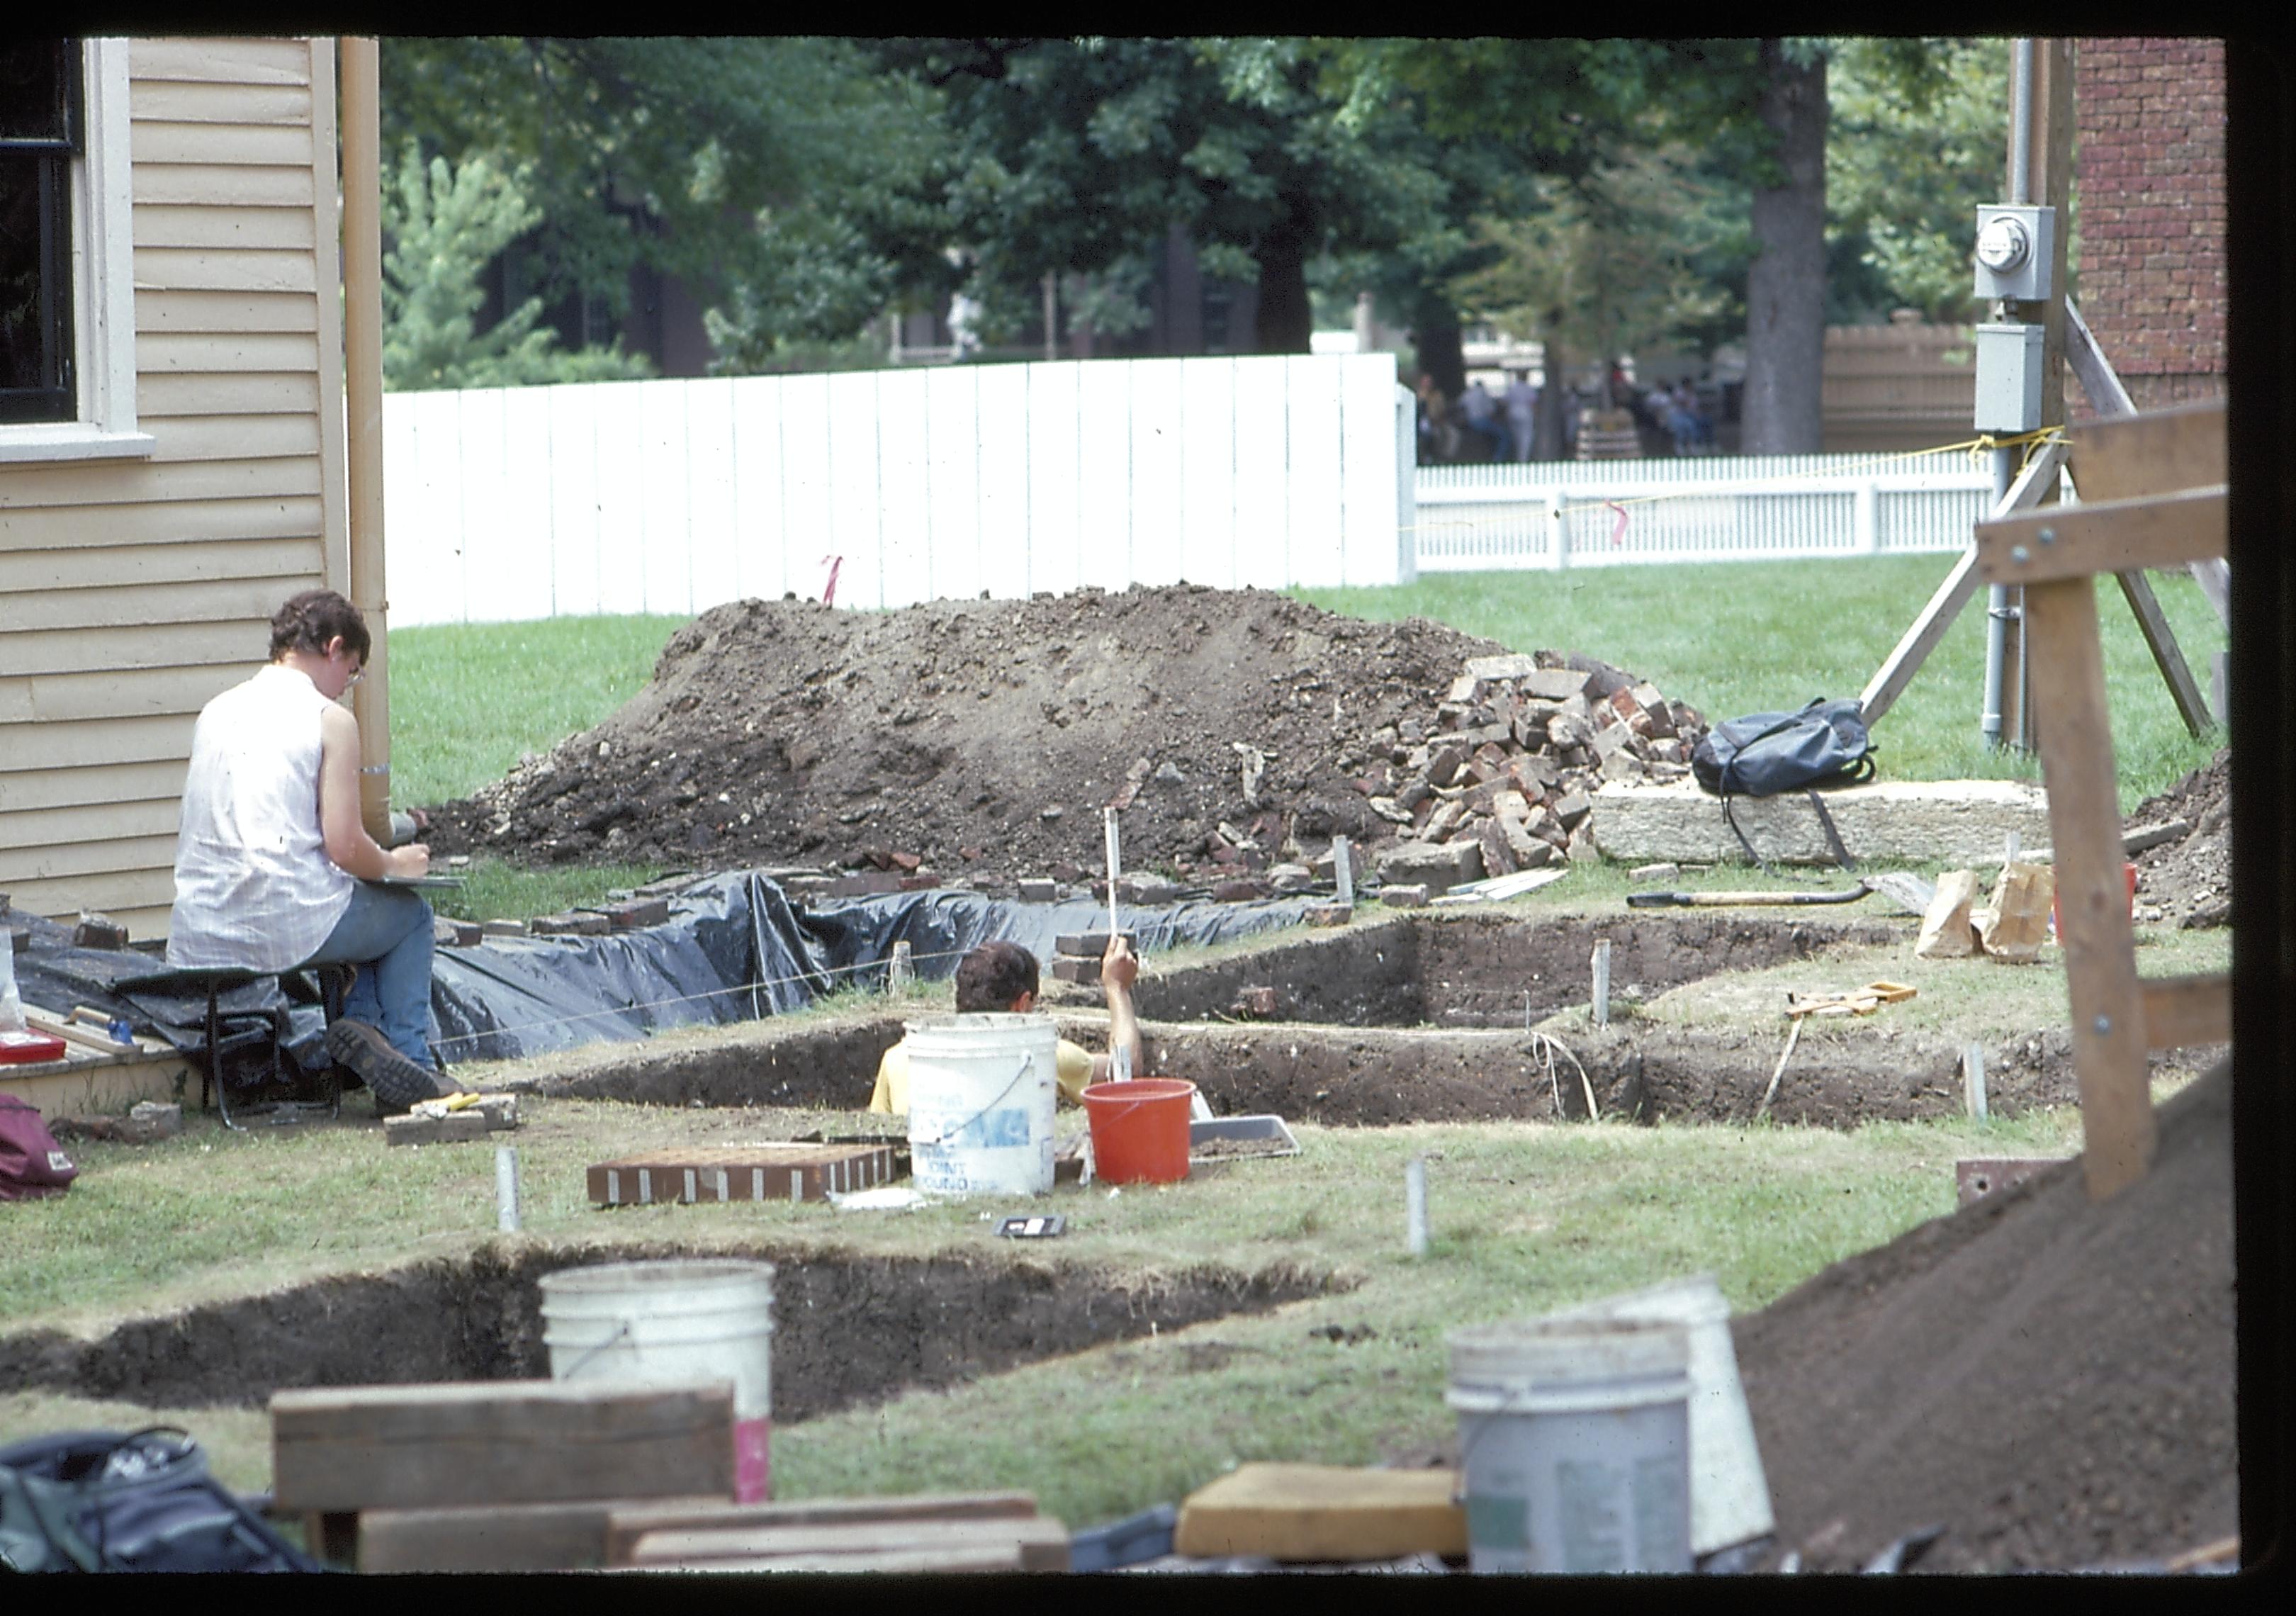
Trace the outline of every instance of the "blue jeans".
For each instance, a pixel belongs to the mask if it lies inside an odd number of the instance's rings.
[[[396,1049],[426,1069],[435,1065],[429,1046],[433,932],[433,911],[419,891],[357,882],[349,906],[326,940],[301,965],[354,964],[361,967],[343,1002],[343,1017],[377,1027]]]

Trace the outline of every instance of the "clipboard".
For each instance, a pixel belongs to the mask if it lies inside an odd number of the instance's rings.
[[[412,878],[388,876],[378,879],[372,883],[390,887],[438,890],[459,890],[465,885],[465,877],[455,874],[428,874]]]

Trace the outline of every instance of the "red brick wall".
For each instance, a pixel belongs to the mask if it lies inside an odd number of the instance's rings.
[[[2076,42],[2076,170],[2079,231],[2077,299],[2100,345],[2139,409],[2223,394],[2226,313],[2224,52],[2219,38],[2095,38]]]

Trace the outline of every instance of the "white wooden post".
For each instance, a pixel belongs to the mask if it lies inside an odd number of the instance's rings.
[[[1854,496],[1854,546],[1859,554],[1872,554],[1880,553],[1879,489],[1876,482],[1869,478],[1857,485]]]
[[[1548,489],[1546,496],[1546,514],[1550,553],[1554,568],[1561,571],[1568,568],[1570,542],[1565,517],[1565,492],[1560,486]]]

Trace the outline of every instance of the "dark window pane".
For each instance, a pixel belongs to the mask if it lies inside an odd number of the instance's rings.
[[[76,411],[70,362],[71,339],[67,158],[62,154],[0,152],[0,422],[70,420]]]
[[[68,111],[68,94],[73,54],[69,39],[0,40],[0,140],[69,140],[72,135]]]

